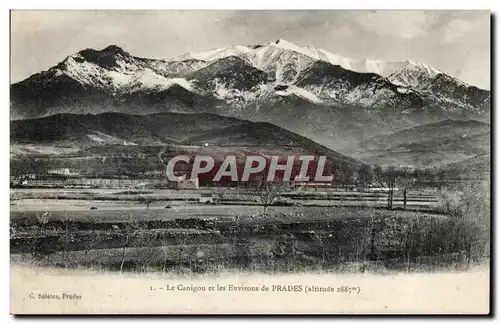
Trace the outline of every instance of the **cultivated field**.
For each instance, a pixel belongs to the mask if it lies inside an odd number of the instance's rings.
[[[51,210],[64,211],[87,210],[93,206],[104,210],[142,209],[146,200],[150,202],[149,208],[156,209],[163,208],[167,205],[189,205],[198,204],[202,194],[212,193],[220,197],[217,202],[222,205],[242,205],[241,210],[255,210],[254,206],[261,205],[261,200],[255,192],[247,190],[225,189],[173,190],[107,189],[39,188],[24,188],[22,189],[11,189],[11,211],[32,211]],[[388,194],[384,192],[362,192],[333,190],[329,191],[301,190],[284,192],[279,195],[290,203],[288,205],[301,206],[348,206],[383,207],[387,205]],[[407,209],[431,210],[437,208],[438,196],[435,191],[427,190],[415,190],[407,194],[406,205]],[[393,208],[402,208],[404,203],[403,194],[396,192],[393,198]]]
[[[90,268],[116,271],[192,273],[215,273],[228,270],[270,272],[307,271],[317,269],[344,272],[384,272],[396,269],[410,271],[433,271],[439,269],[463,269],[487,259],[489,251],[486,247],[485,229],[438,209],[438,197],[426,191],[408,194],[406,210],[396,202],[391,210],[386,209],[385,193],[333,192],[287,192],[285,203],[263,207],[256,195],[249,192],[220,191],[221,200],[214,204],[200,204],[200,191],[81,189],[12,189],[11,194],[11,259],[15,262],[27,262],[42,266],[72,268]]]

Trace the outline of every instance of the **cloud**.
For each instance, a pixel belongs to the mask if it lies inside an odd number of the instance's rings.
[[[484,37],[489,38],[490,30],[490,13],[486,11],[474,11],[466,15],[465,12],[458,13],[453,17],[449,19],[442,25],[442,29],[444,40],[449,43],[463,41],[466,39],[476,40]]]
[[[314,46],[340,55],[357,59],[369,58],[390,61],[400,61],[409,59],[426,63],[481,87],[489,87],[490,13],[486,11],[304,11],[293,10],[259,11],[98,11],[11,11],[11,72],[12,82],[20,81],[30,75],[55,65],[67,56],[85,48],[103,48],[111,44],[119,45],[132,54],[140,57],[163,58],[175,57],[188,52],[196,52],[236,44],[262,44],[282,38],[297,44]]]
[[[381,36],[391,36],[406,39],[411,39],[426,34],[433,26],[436,21],[438,15],[436,12],[414,11],[378,11],[374,12],[365,12],[354,15],[353,22],[365,31],[375,33]]]
[[[448,22],[448,23],[445,28],[444,34],[446,43],[447,42],[452,42],[460,38],[466,33],[470,32],[472,28],[472,24],[469,20],[461,19],[453,19]]]

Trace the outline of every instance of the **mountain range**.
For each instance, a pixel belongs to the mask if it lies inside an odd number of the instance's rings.
[[[11,120],[43,117],[61,113],[78,114],[96,114],[110,112],[144,115],[168,112],[187,113],[206,113],[232,117],[258,122],[268,122],[311,139],[334,150],[346,153],[374,136],[385,135],[412,127],[450,119],[490,121],[490,92],[465,83],[430,66],[412,61],[398,62],[385,62],[372,60],[356,61],[315,48],[298,46],[280,39],[263,45],[238,45],[197,53],[191,53],[169,60],[150,59],[133,56],[120,47],[112,45],[100,50],[86,49],[69,56],[53,67],[12,85],[10,105]]]

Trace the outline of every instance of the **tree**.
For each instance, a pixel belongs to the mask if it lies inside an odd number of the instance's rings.
[[[476,181],[471,183],[461,185],[461,189],[463,193],[460,214],[463,222],[465,223],[463,228],[465,244],[467,255],[467,267],[469,267],[473,250],[478,257],[485,253],[489,253],[491,221],[491,217],[490,194],[491,190],[490,185],[487,181]]]
[[[69,252],[71,248],[71,244],[73,243],[75,239],[72,231],[73,223],[73,219],[68,215],[70,214],[66,213],[62,216],[63,232],[59,238],[63,245],[63,248],[62,255],[64,262],[69,262],[70,260],[69,256]]]
[[[461,193],[460,192],[456,190],[452,190],[451,188],[442,188],[440,191],[438,196],[439,204],[444,207],[444,212],[447,214],[454,214],[456,211],[459,204],[460,198]]]
[[[458,186],[443,188],[440,195],[440,201],[449,217],[452,225],[449,229],[452,233],[451,237],[455,238],[454,245],[465,251],[467,266],[468,268],[473,256],[478,257],[489,254],[491,219],[490,184],[485,181],[474,181],[467,183],[463,183]]]
[[[407,191],[412,188],[415,184],[416,183],[416,179],[414,178],[412,173],[406,170],[401,170],[403,171],[400,171],[397,177],[397,183],[403,192],[403,209],[406,209],[407,199]]]
[[[354,183],[356,168],[355,166],[349,163],[345,163],[347,164],[341,164],[341,176],[342,182],[346,188],[348,184],[350,184]]]
[[[394,194],[394,190],[396,182],[397,173],[397,169],[393,166],[389,166],[385,171],[384,173],[384,177],[383,177],[387,185],[388,189],[388,196],[387,207],[388,209],[392,209]]]
[[[364,187],[368,184],[372,182],[373,178],[373,170],[370,165],[365,164],[361,164],[358,169],[358,177],[361,184]]]
[[[152,201],[152,197],[148,195],[142,195],[138,200],[142,203],[144,203],[145,204],[148,211],[149,211],[150,205]]]
[[[444,185],[445,181],[445,174],[444,170],[440,170],[438,174],[439,180],[439,188],[442,189]]]
[[[34,226],[34,234],[30,243],[30,252],[33,258],[41,256],[45,254],[43,250],[42,241],[44,238],[48,223],[49,223],[51,216],[50,212],[46,211],[42,213],[36,213],[36,223]]]
[[[261,202],[264,208],[264,214],[268,213],[267,212],[267,207],[273,203],[273,202],[279,195],[284,186],[284,182],[272,181],[274,182],[268,181],[260,177],[257,181],[257,191]]]
[[[136,216],[131,213],[125,213],[122,221],[120,225],[121,229],[119,235],[121,243],[122,251],[122,255],[120,267],[120,274],[123,270],[126,257],[127,249],[130,245],[132,241],[138,238],[142,233],[143,226],[140,222],[137,216]]]
[[[88,265],[88,252],[94,248],[97,244],[98,238],[99,238],[99,234],[97,230],[97,225],[99,220],[97,214],[93,213],[89,215],[87,219],[90,226],[90,233],[87,235],[82,236],[82,241],[84,248],[84,264],[86,268]]]
[[[379,182],[382,181],[383,175],[383,171],[381,166],[377,164],[373,167],[373,171],[374,179]]]

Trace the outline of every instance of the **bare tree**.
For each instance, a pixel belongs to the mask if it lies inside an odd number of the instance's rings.
[[[152,197],[148,195],[142,195],[139,199],[140,202],[145,204],[148,211],[149,211],[151,202],[153,201]]]
[[[490,191],[490,184],[485,181],[480,181],[462,185],[462,191],[463,193],[461,203],[460,214],[463,222],[465,223],[463,228],[465,232],[464,234],[467,262],[467,267],[469,267],[472,255],[474,249],[476,256],[481,256],[485,253],[489,253],[491,220]]]
[[[462,192],[458,190],[458,188],[452,189],[454,188],[449,187],[447,188],[442,188],[440,191],[438,196],[439,202],[443,209],[446,214],[454,214],[458,211],[458,207],[460,203]]]
[[[356,166],[352,164],[347,163],[343,163],[342,165],[341,163],[341,175],[340,177],[344,186],[346,189],[348,185],[353,184],[356,176]]]
[[[407,195],[408,191],[416,184],[416,179],[411,171],[407,169],[403,168],[404,169],[393,167],[395,166],[389,166],[383,173],[383,177],[382,177],[385,181],[388,188],[388,193],[387,208],[392,209],[393,205],[394,195],[394,191],[401,188],[403,195],[403,208],[406,209],[407,199]]]
[[[440,170],[438,174],[439,182],[439,188],[442,189],[444,185],[445,181],[445,174],[444,170]]]
[[[178,252],[177,259],[177,263],[179,267],[183,264],[183,254],[184,250],[188,247],[187,242],[188,241],[185,233],[181,232],[178,235],[177,245],[176,245]]]
[[[90,231],[88,236],[83,236],[82,239],[83,244],[84,248],[84,264],[86,268],[88,265],[88,252],[93,249],[96,245],[99,237],[99,234],[97,230],[98,218],[99,217],[95,214],[90,214],[87,219],[88,219],[90,227]]]
[[[37,224],[34,225],[35,230],[31,241],[30,248],[30,252],[33,258],[35,258],[39,255],[41,248],[41,243],[46,233],[47,225],[51,217],[50,212],[46,211],[42,213],[37,212],[36,215]]]
[[[131,242],[139,238],[142,233],[143,226],[137,216],[130,213],[125,213],[122,221],[120,225],[120,230],[119,234],[121,243],[122,253],[120,268],[120,274],[123,270],[124,264],[126,259],[126,255],[129,245],[130,247]]]
[[[397,183],[398,185],[401,189],[403,193],[403,209],[406,209],[407,201],[407,192],[414,186],[416,182],[416,178],[414,178],[412,173],[407,171],[403,171],[398,175],[397,179]]]
[[[373,170],[370,165],[365,164],[361,164],[358,169],[358,179],[364,189],[368,183],[369,185],[373,180]]]
[[[449,215],[452,226],[449,230],[452,231],[452,237],[457,240],[453,243],[465,252],[467,266],[468,268],[473,257],[481,257],[489,254],[490,242],[491,211],[490,206],[490,192],[489,183],[485,181],[474,181],[467,183],[463,183],[458,186],[443,188],[440,194],[440,202],[445,212]]]
[[[379,183],[382,180],[383,176],[383,171],[381,166],[377,164],[373,168],[373,174],[374,180],[378,181]]]
[[[64,261],[69,261],[69,251],[71,248],[71,243],[74,242],[74,236],[71,229],[72,225],[72,220],[68,213],[67,212],[63,215],[62,220],[63,228],[63,232],[59,239],[62,242],[63,246],[62,256]]]
[[[392,166],[390,166],[385,170],[384,175],[384,180],[386,181],[388,188],[388,194],[387,207],[388,209],[392,209],[393,204],[394,192],[396,182],[397,172],[396,168]]]
[[[276,198],[277,198],[284,187],[284,183],[277,181],[271,182],[264,179],[259,179],[257,185],[257,191],[262,205],[264,209],[264,214],[266,214],[268,206],[272,204]]]

